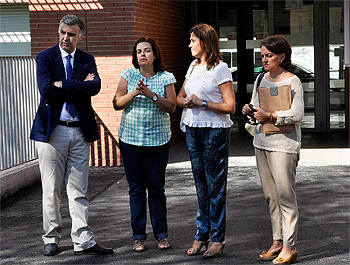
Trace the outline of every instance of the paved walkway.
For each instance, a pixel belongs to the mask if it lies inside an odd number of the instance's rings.
[[[128,187],[122,167],[94,168],[90,170],[89,194],[90,202],[89,223],[95,234],[97,242],[101,245],[115,249],[115,254],[107,256],[74,256],[70,234],[70,221],[66,196],[63,195],[62,207],[63,223],[62,238],[59,255],[52,257],[46,257],[42,255],[43,244],[41,240],[42,229],[41,188],[39,184],[33,186],[2,202],[1,217],[1,264],[214,264],[271,264],[271,262],[260,262],[257,257],[262,250],[266,250],[271,242],[271,228],[267,206],[265,202],[254,161],[251,140],[248,136],[238,136],[234,133],[231,144],[227,199],[227,227],[226,238],[227,244],[224,254],[219,258],[205,261],[202,256],[188,257],[185,251],[191,246],[195,231],[195,217],[197,205],[196,196],[186,145],[181,143],[171,148],[170,157],[166,179],[166,190],[168,211],[169,239],[172,248],[165,251],[156,251],[156,241],[153,237],[150,222],[148,222],[148,239],[146,243],[147,250],[141,254],[132,251],[132,246],[128,197]],[[337,149],[303,149],[297,175],[297,194],[300,213],[299,234],[297,247],[300,253],[299,264],[349,264],[350,260],[349,254],[350,166],[350,149]]]

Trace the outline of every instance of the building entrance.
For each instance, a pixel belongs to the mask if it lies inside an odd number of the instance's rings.
[[[209,23],[218,29],[220,40],[220,45],[225,61],[229,66],[233,75],[235,91],[239,109],[250,100],[255,78],[262,69],[259,42],[267,36],[277,34],[282,35],[288,39],[292,47],[292,67],[290,71],[298,76],[303,84],[305,107],[305,115],[302,125],[304,131],[322,132],[333,131],[347,131],[349,126],[349,88],[345,85],[344,44],[344,1],[330,1],[287,0],[279,1],[196,1],[196,10],[197,22]],[[211,10],[210,15],[203,10]]]

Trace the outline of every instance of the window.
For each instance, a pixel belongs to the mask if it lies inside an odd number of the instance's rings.
[[[30,32],[29,13],[28,4],[0,4],[0,56],[31,56],[31,39]]]

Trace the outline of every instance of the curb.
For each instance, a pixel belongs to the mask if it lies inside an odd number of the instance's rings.
[[[28,187],[36,182],[40,180],[40,176],[39,163],[38,159],[33,160],[11,168],[0,171],[0,192],[1,200],[9,196],[14,194],[21,189]]]

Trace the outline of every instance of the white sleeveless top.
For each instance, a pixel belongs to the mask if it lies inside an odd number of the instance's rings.
[[[220,85],[228,81],[232,81],[232,75],[226,63],[220,61],[219,64],[209,70],[206,69],[206,66],[199,66],[194,59],[187,72],[186,77],[188,80],[185,85],[185,92],[187,96],[194,94],[200,98],[211,102],[222,103],[223,101],[219,86]],[[193,127],[229,128],[233,123],[230,118],[230,114],[221,114],[207,109],[203,110],[200,106],[196,106],[191,109],[183,109],[183,114],[180,126],[183,131],[185,131],[185,125]]]

